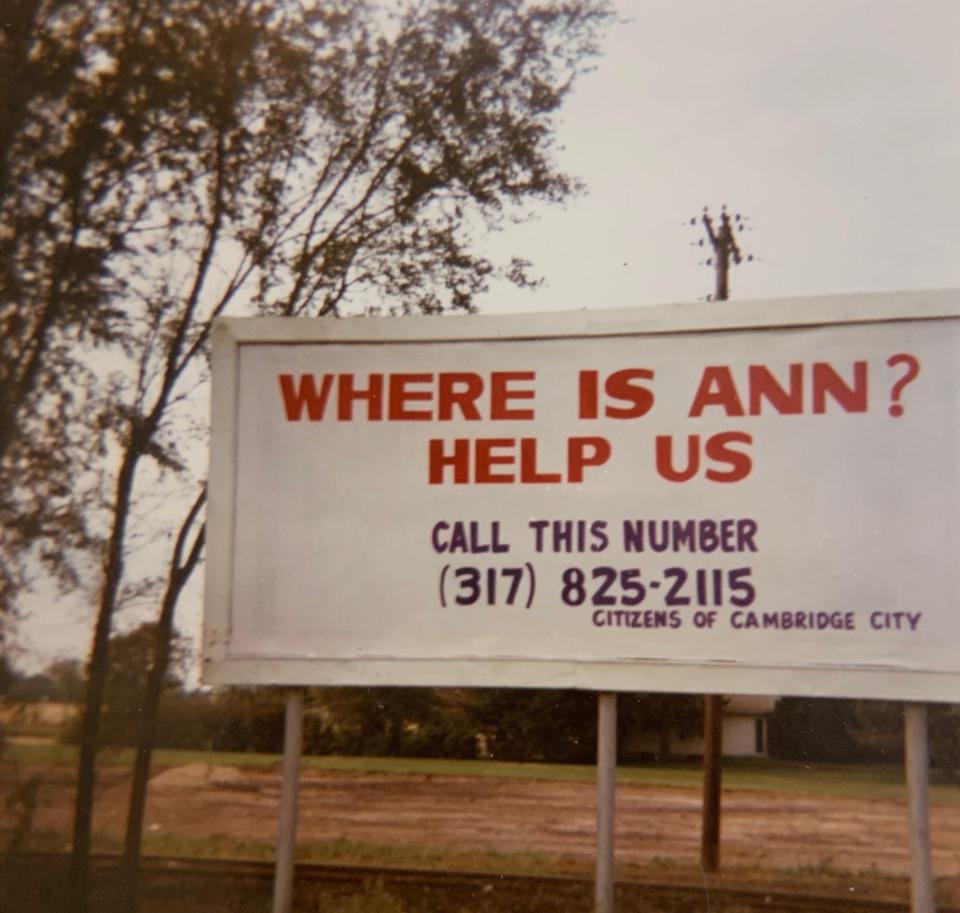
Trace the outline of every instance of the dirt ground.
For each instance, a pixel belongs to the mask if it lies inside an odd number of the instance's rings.
[[[595,793],[591,784],[491,778],[442,777],[303,771],[298,836],[301,841],[345,841],[460,851],[526,852],[591,859],[594,853]],[[726,789],[722,806],[722,859],[725,867],[799,868],[907,876],[909,868],[905,803],[899,801],[808,797],[788,794]],[[158,773],[151,786],[146,822],[147,832],[205,839],[225,835],[271,842],[275,836],[280,785],[278,772],[192,765]],[[619,865],[642,865],[656,858],[694,866],[699,855],[700,801],[699,790],[619,785],[617,795],[617,852]],[[960,804],[933,807],[931,825],[935,873],[940,878],[960,876]],[[66,768],[47,768],[34,828],[69,833],[73,770]],[[95,830],[121,837],[129,787],[129,773],[118,768],[102,771]]]

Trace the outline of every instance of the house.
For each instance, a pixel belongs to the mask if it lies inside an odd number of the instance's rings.
[[[740,695],[724,697],[722,740],[722,752],[725,757],[766,757],[768,752],[768,717],[773,711],[778,697]],[[666,733],[670,754],[674,756],[699,757],[703,755],[703,732],[692,734],[675,731]],[[624,746],[624,755],[659,755],[663,753],[663,736],[654,732],[644,732],[627,736]]]

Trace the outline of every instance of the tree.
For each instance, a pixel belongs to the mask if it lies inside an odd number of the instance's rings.
[[[855,700],[838,699],[786,697],[778,701],[769,722],[769,746],[771,755],[782,759],[806,761],[847,762],[861,760],[868,756],[865,745],[857,739],[858,724]]]
[[[573,763],[591,763],[596,757],[597,697],[594,692],[548,690],[491,689],[478,692],[474,711],[486,737],[488,755],[505,760],[542,761]]]
[[[214,750],[225,751],[250,751],[268,753],[282,752],[284,719],[283,694],[278,688],[246,688],[232,687],[219,692],[215,698],[217,722],[212,741]]]
[[[0,697],[5,696],[9,691],[22,677],[16,670],[5,655],[0,652]]]
[[[0,19],[0,612],[8,614],[31,576],[26,555],[38,560],[64,584],[76,583],[73,555],[92,544],[85,522],[86,488],[79,483],[102,445],[102,429],[89,417],[91,374],[84,361],[91,350],[116,338],[124,319],[116,299],[122,294],[122,281],[107,266],[138,219],[126,196],[115,191],[135,175],[136,146],[117,129],[137,102],[135,81],[127,79],[133,61],[129,54],[119,53],[114,73],[94,65],[97,8],[60,0],[9,0]]]
[[[147,716],[144,701],[147,680],[161,635],[156,623],[146,622],[126,632],[114,634],[111,639],[109,668],[106,690],[105,711],[100,734],[100,744],[135,745],[139,722]],[[179,690],[183,685],[182,670],[186,657],[185,648],[179,635],[174,631],[170,638],[173,661],[168,664],[162,685],[163,690]]]
[[[785,759],[842,763],[884,762],[902,762],[904,755],[904,704],[892,701],[813,698],[784,698],[779,701],[770,721],[770,749],[773,756]],[[928,708],[930,762],[945,779],[956,782],[960,776],[960,706],[935,703]]]
[[[930,707],[929,729],[930,733],[930,755],[932,765],[939,769],[943,778],[952,783],[960,783],[960,705],[950,705],[938,704]]]
[[[168,567],[167,579],[158,620],[152,630],[153,635],[143,691],[143,711],[140,718],[136,742],[137,749],[132,778],[122,871],[122,907],[135,911],[138,884],[140,851],[152,752],[159,723],[160,706],[164,688],[170,682],[171,667],[175,668],[182,661],[182,652],[174,627],[174,613],[181,594],[202,556],[206,532],[203,526],[194,534],[193,529],[206,500],[206,493],[202,490],[187,513],[178,533]]]
[[[443,712],[438,694],[434,689],[410,687],[370,687],[366,688],[325,688],[311,689],[309,693],[309,705],[320,709],[328,715],[337,732],[336,745],[338,751],[348,754],[367,754],[377,756],[404,756],[416,753],[426,740],[435,736]]]
[[[84,685],[84,680],[82,663],[75,659],[59,659],[52,662],[46,669],[46,675],[53,681],[55,692],[55,700],[73,703],[82,700]]]
[[[622,740],[630,733],[643,732],[655,732],[658,736],[659,742],[657,754],[660,760],[668,760],[672,757],[671,736],[678,734],[682,738],[703,730],[703,700],[695,696],[683,694],[653,693],[629,693],[621,695],[618,710],[618,734]]]
[[[4,32],[1,65],[27,87],[20,98],[4,97],[0,119],[0,190],[5,220],[2,232],[2,444],[4,540],[7,597],[27,579],[25,557],[34,548],[69,582],[72,548],[94,548],[100,571],[97,615],[89,659],[77,789],[71,893],[84,908],[97,745],[106,686],[113,618],[123,594],[133,506],[148,487],[185,500],[181,524],[189,523],[198,483],[182,428],[197,416],[189,395],[202,382],[212,321],[225,311],[318,316],[383,309],[404,313],[470,312],[496,270],[521,285],[532,283],[520,259],[495,267],[476,246],[476,236],[527,214],[531,202],[560,202],[578,188],[551,160],[554,117],[609,15],[603,0],[571,0],[538,6],[519,0],[434,0],[389,12],[363,0],[310,4],[245,0],[87,0],[81,3],[17,0]],[[109,372],[90,363],[95,348],[108,349]],[[194,566],[180,566],[177,594]]]
[[[488,751],[495,757],[511,760],[536,760],[573,763],[593,763],[596,755],[597,696],[594,692],[573,691],[492,689],[479,692],[474,712],[488,740]],[[624,693],[618,696],[618,741],[622,742],[632,732],[656,732],[660,737],[662,758],[670,757],[669,736],[673,731],[692,732],[701,724],[701,701],[690,695]]]
[[[859,758],[889,762],[902,762],[905,754],[904,704],[900,702],[868,700],[850,701],[852,710],[851,737],[858,750]],[[960,706],[948,704],[930,704],[928,708],[928,731],[930,762],[943,778],[954,783],[960,779]]]
[[[15,703],[34,703],[53,699],[55,694],[55,684],[48,675],[42,673],[22,677],[9,687],[6,696],[9,701]]]
[[[5,694],[12,701],[21,701],[32,702],[42,700],[66,702],[77,702],[81,699],[84,685],[81,662],[73,659],[58,659],[49,664],[42,673],[28,676],[17,673],[5,658],[0,657],[0,695]]]

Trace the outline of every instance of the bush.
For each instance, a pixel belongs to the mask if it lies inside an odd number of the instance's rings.
[[[960,783],[960,705],[934,705],[929,710],[929,733],[931,765],[939,771],[941,777],[948,782]]]
[[[209,749],[213,747],[214,733],[219,721],[217,710],[211,697],[208,693],[173,691],[162,695],[158,714],[156,743],[157,747],[176,749]]]
[[[877,749],[868,747],[857,740],[858,718],[855,701],[840,699],[806,698],[787,697],[779,700],[769,720],[768,743],[770,756],[778,759],[817,762],[844,763],[866,760],[877,754]]]
[[[595,758],[597,698],[593,692],[548,690],[493,689],[480,692],[477,698],[476,716],[487,739],[488,754],[494,758],[513,761],[544,761],[560,763],[592,763]]]
[[[211,748],[220,751],[241,751],[264,753],[281,753],[283,748],[284,714],[282,694],[276,689],[231,688],[216,695],[214,702],[214,722],[211,735]]]

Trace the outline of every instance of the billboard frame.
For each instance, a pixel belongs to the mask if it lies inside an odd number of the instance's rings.
[[[579,687],[602,691],[669,691],[786,694],[915,700],[954,700],[960,693],[960,677],[956,672],[869,664],[842,667],[829,663],[791,667],[779,663],[715,661],[684,662],[665,659],[575,661],[510,657],[362,658],[341,659],[243,654],[231,648],[231,597],[237,461],[238,354],[243,346],[262,344],[410,344],[617,337],[784,329],[897,322],[960,319],[960,291],[924,291],[762,301],[682,304],[613,310],[559,312],[516,316],[409,317],[381,323],[377,318],[326,320],[307,318],[218,318],[213,329],[213,390],[204,635],[203,680],[209,684],[489,686],[560,688]],[[679,690],[678,681],[690,682]]]

